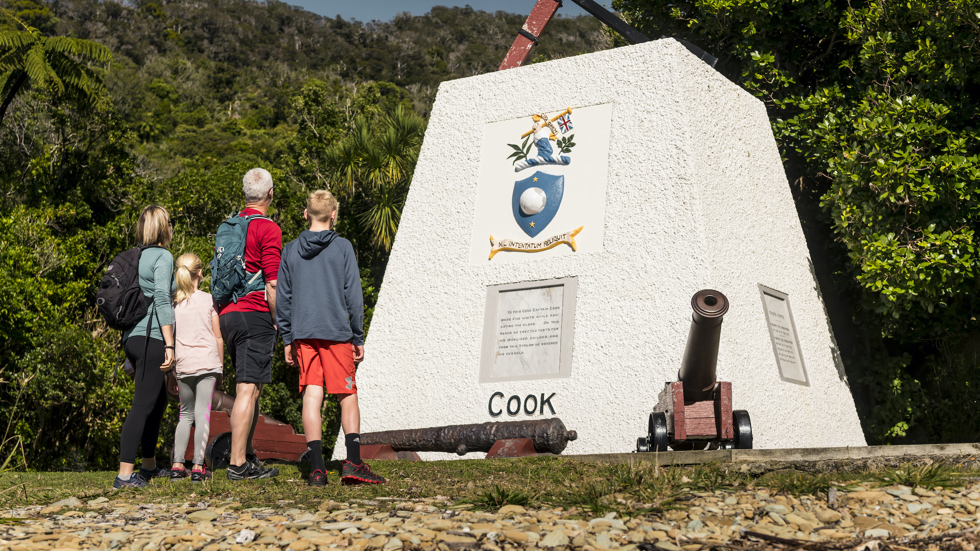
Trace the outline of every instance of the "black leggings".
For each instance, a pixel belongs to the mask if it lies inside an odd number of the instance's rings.
[[[165,346],[163,341],[151,337],[147,343],[147,337],[131,337],[125,341],[124,349],[128,359],[135,369],[135,391],[131,408],[122,428],[120,448],[120,463],[135,463],[138,446],[141,446],[142,456],[146,458],[154,457],[162,419],[168,402],[165,384],[165,373],[159,369],[165,358]]]

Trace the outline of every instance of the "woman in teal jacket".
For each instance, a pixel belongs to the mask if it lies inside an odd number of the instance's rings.
[[[154,300],[147,314],[137,325],[123,334],[124,347],[127,358],[135,370],[135,391],[131,407],[123,426],[121,436],[119,473],[113,485],[116,489],[126,487],[135,488],[144,487],[152,477],[169,476],[169,471],[156,465],[155,450],[162,418],[168,402],[165,382],[166,372],[174,367],[174,342],[173,331],[174,313],[172,304],[173,286],[173,257],[167,249],[172,239],[172,229],[168,213],[164,208],[151,204],[142,211],[137,226],[137,238],[143,248],[139,262],[139,282],[144,295]],[[142,463],[139,473],[133,473],[138,446],[142,448]]]

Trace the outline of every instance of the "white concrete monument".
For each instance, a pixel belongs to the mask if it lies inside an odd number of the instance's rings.
[[[718,289],[731,303],[722,325],[717,377],[732,383],[733,405],[751,415],[755,448],[862,446],[865,442],[812,268],[798,217],[764,105],[670,38],[443,83],[439,89],[366,344],[366,358],[357,371],[362,432],[558,417],[579,435],[564,454],[632,452],[665,383],[676,380],[691,321],[691,296],[700,289]],[[346,456],[341,436],[333,456]],[[429,453],[423,459],[450,458],[456,455]]]

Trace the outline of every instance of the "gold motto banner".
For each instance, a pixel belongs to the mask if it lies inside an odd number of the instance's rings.
[[[491,247],[489,259],[492,259],[498,252],[505,251],[534,252],[539,252],[553,248],[561,244],[568,244],[574,252],[578,249],[574,239],[582,230],[584,226],[578,227],[578,229],[553,236],[541,242],[524,242],[507,239],[496,239],[490,235]]]

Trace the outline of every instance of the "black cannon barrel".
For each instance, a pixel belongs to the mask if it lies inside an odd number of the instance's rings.
[[[222,411],[226,413],[230,416],[235,402],[235,398],[216,388],[213,392],[212,399],[212,411]]]
[[[723,317],[728,310],[729,304],[727,297],[719,291],[707,289],[697,292],[692,298],[693,315],[683,360],[678,377],[683,383],[685,401],[697,401],[710,399],[716,380],[716,370],[721,328]]]
[[[496,441],[508,439],[531,438],[537,452],[559,454],[564,450],[568,442],[577,439],[577,432],[567,430],[561,420],[557,418],[539,420],[507,422],[489,422],[480,424],[462,425],[415,429],[386,431],[360,434],[360,445],[389,445],[396,451],[439,452],[463,454],[471,452],[488,452]]]

